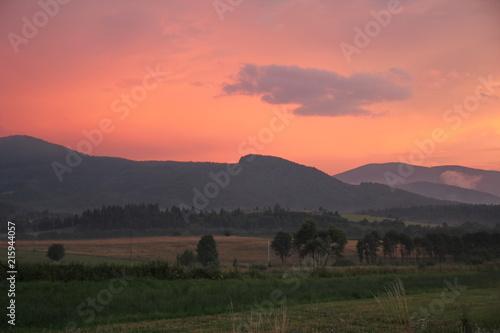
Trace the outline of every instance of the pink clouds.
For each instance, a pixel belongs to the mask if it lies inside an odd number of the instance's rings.
[[[295,66],[280,66],[276,65],[258,66],[251,64],[245,64],[236,75],[236,82],[224,84],[223,91],[229,95],[233,94],[250,95],[261,95],[262,101],[272,104],[297,104],[301,105],[293,110],[296,115],[314,115],[329,116],[352,115],[368,115],[373,114],[363,107],[378,102],[396,100],[404,100],[411,96],[411,87],[398,85],[391,80],[391,76],[408,78],[408,74],[398,69],[393,69],[387,74],[376,74],[356,73],[349,77],[340,76],[336,73],[312,68],[302,68]]]

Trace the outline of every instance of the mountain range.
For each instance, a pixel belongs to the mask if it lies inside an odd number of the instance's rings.
[[[85,209],[114,204],[119,205],[145,203],[156,203],[165,208],[175,205],[186,208],[204,209],[268,207],[277,204],[290,209],[317,209],[321,207],[331,210],[349,211],[430,205],[452,204],[457,202],[479,204],[500,204],[500,172],[467,168],[459,166],[443,166],[429,168],[398,163],[370,164],[332,176],[312,167],[301,165],[278,157],[258,155],[243,156],[237,164],[202,162],[148,161],[135,161],[119,158],[86,155],[65,147],[27,136],[0,137],[0,201],[35,210],[49,209],[57,212],[76,213]]]
[[[432,198],[474,204],[500,204],[500,172],[476,169],[453,165],[448,166],[426,167],[411,165],[403,163],[384,163],[382,164],[368,164],[336,175],[333,177],[350,184],[359,184],[365,182],[372,182],[387,185]]]
[[[76,213],[86,209],[115,204],[119,205],[143,203],[156,203],[165,208],[175,205],[200,209],[236,208],[251,209],[258,207],[270,207],[278,204],[285,208],[296,209],[317,209],[321,207],[331,210],[348,211],[429,205],[451,204],[450,202],[439,200],[374,182],[362,183],[357,185],[349,184],[315,168],[302,165],[273,156],[251,155],[242,157],[237,164],[201,162],[149,161],[133,161],[120,158],[91,156],[29,136],[11,136],[0,138],[0,202],[12,204],[25,208],[40,210],[48,209],[57,212]]]

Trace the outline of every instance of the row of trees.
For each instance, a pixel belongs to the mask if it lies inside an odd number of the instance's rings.
[[[343,231],[331,226],[327,229],[318,229],[315,221],[307,218],[296,232],[292,234],[282,231],[278,232],[271,243],[272,248],[281,259],[284,265],[294,250],[298,254],[300,264],[311,263],[314,268],[327,266],[328,259],[332,257],[337,259],[342,257],[347,240],[345,233]]]
[[[452,235],[442,232],[434,232],[428,233],[423,236],[412,236],[394,231],[387,232],[382,238],[378,232],[374,231],[365,235],[362,239],[357,242],[356,247],[357,253],[360,263],[373,264],[382,259],[385,261],[389,260],[394,261],[399,258],[402,262],[415,260],[419,262],[424,259],[430,259],[442,262],[448,259],[459,261],[489,260],[500,257],[500,233],[496,232],[482,231],[471,233],[466,233],[460,236],[456,235]]]
[[[391,230],[414,236],[422,236],[432,231],[442,231],[448,234],[460,235],[466,232],[472,232],[485,228],[473,223],[466,223],[459,227],[435,227],[416,225],[407,225],[401,220],[386,219],[378,222],[370,222],[366,220],[354,223],[343,217],[337,212],[328,211],[323,209],[319,212],[295,211],[286,210],[277,205],[273,208],[268,208],[247,212],[237,209],[230,211],[224,210],[205,212],[190,211],[174,206],[169,209],[162,209],[156,204],[143,204],[139,205],[108,206],[86,211],[79,215],[65,216],[58,216],[45,211],[42,217],[36,218],[27,223],[20,221],[16,225],[24,226],[25,231],[41,232],[74,226],[81,235],[91,231],[93,235],[106,234],[114,230],[136,230],[140,233],[145,233],[149,230],[165,229],[167,234],[201,234],[210,233],[214,230],[222,231],[227,230],[248,234],[273,235],[279,230],[297,230],[305,219],[314,219],[320,228],[326,228],[332,226],[345,232],[348,238],[357,239],[362,237],[368,232],[375,230],[382,234]],[[51,238],[57,238],[55,234]]]

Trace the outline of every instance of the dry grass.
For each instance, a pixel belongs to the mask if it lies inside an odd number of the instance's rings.
[[[63,243],[67,253],[115,258],[138,260],[165,260],[175,263],[176,255],[187,249],[195,251],[200,236],[174,237],[161,236],[163,237],[121,238],[89,240],[66,240],[16,241],[17,248],[23,250],[45,252],[52,243]],[[216,240],[221,263],[230,268],[234,258],[237,258],[238,264],[244,266],[248,266],[252,264],[267,264],[267,248],[269,239],[253,237],[223,236],[213,236]],[[345,256],[356,261],[356,241],[349,241],[344,252]],[[271,264],[280,265],[280,259],[271,251]],[[291,263],[298,263],[298,259],[295,254],[287,260]],[[5,242],[0,247],[6,247]]]
[[[387,293],[386,297],[375,296],[377,303],[381,308],[383,310],[388,322],[393,325],[395,330],[399,332],[412,332],[409,320],[409,313],[406,295],[403,283],[398,277],[392,282],[385,287]]]
[[[261,333],[286,333],[289,322],[289,315],[288,315],[286,303],[283,302],[280,306],[267,312],[257,312],[253,310],[246,312],[235,314],[233,310],[233,305],[231,300],[230,308],[231,312],[232,328],[231,332],[234,333],[242,332]]]

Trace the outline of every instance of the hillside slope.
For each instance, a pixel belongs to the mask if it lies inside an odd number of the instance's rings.
[[[63,212],[78,212],[84,209],[113,204],[122,205],[130,203],[158,203],[162,208],[177,205],[206,209],[233,208],[253,208],[278,204],[291,209],[317,209],[321,207],[333,210],[348,211],[433,204],[442,204],[444,202],[378,184],[349,185],[314,168],[305,166],[276,157],[255,155],[244,156],[236,166],[222,163],[157,161],[140,162],[117,158],[89,156],[77,153],[64,147],[26,136],[0,137],[0,201],[39,210],[48,209]],[[54,170],[55,165],[59,171],[59,179]]]

